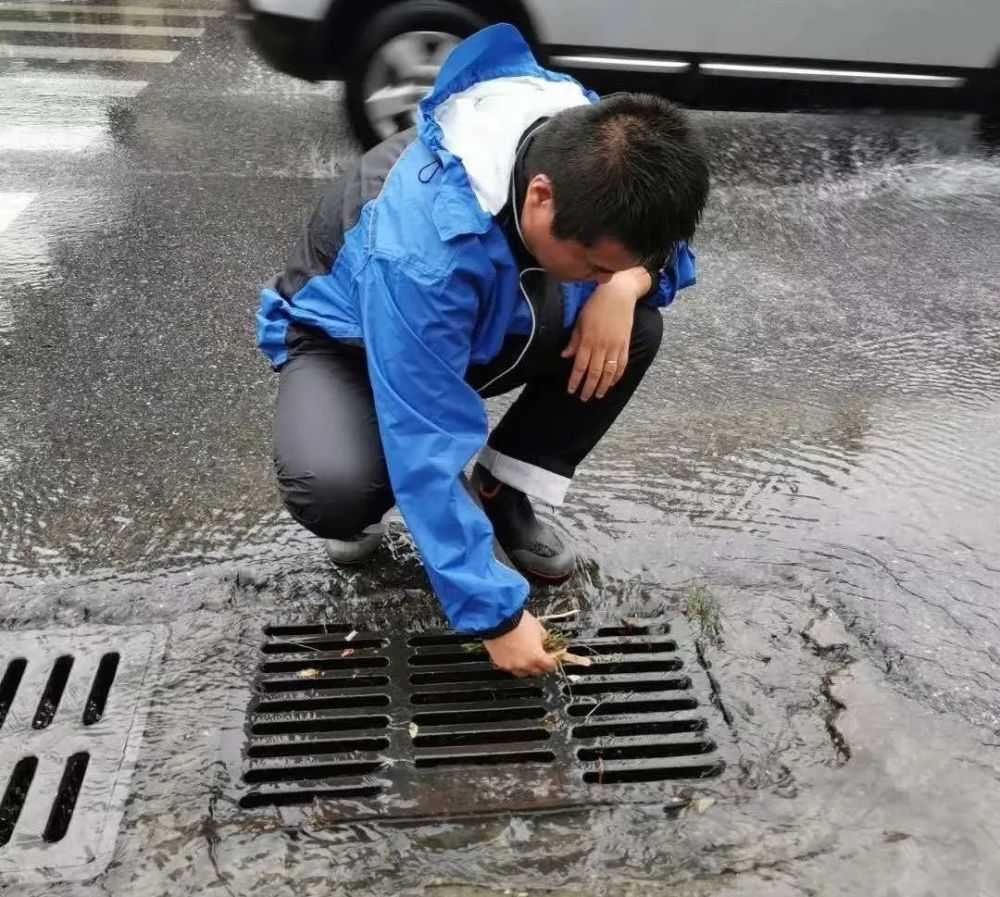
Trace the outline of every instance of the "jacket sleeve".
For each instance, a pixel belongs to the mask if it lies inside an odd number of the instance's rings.
[[[526,580],[495,557],[493,527],[466,490],[464,468],[486,441],[487,419],[484,401],[464,380],[479,303],[474,277],[456,268],[444,275],[424,270],[411,262],[371,255],[358,277],[359,300],[370,376],[388,471],[396,500],[447,617],[457,631],[491,637],[509,630],[518,623],[529,591]]]
[[[673,301],[678,291],[696,283],[696,255],[686,242],[678,242],[671,260],[658,272],[659,281],[656,286],[642,301],[651,307],[665,307]]]

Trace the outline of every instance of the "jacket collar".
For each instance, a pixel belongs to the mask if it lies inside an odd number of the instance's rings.
[[[433,205],[432,216],[440,237],[446,241],[465,234],[485,234],[494,224],[494,217],[480,207],[461,160],[443,146],[443,131],[435,116],[436,110],[449,98],[481,82],[505,77],[532,76],[555,82],[575,82],[570,76],[545,69],[538,64],[529,46],[517,29],[508,24],[499,24],[487,28],[470,37],[452,51],[439,73],[433,91],[419,104],[418,121],[418,137],[434,156],[440,167],[437,177],[442,179]]]
[[[513,25],[499,24],[484,29],[465,40],[451,52],[438,74],[433,90],[419,103],[418,122],[418,136],[434,153],[442,150],[442,131],[434,116],[437,108],[448,99],[480,82],[506,77],[533,76],[552,81],[574,81],[570,76],[550,71],[539,65],[526,41]]]

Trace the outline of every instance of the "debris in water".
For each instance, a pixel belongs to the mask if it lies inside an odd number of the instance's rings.
[[[573,664],[583,666],[591,666],[590,658],[577,655],[569,652],[570,640],[563,632],[549,632],[543,643],[544,650],[560,664]]]
[[[555,613],[537,617],[539,622],[545,622],[555,620],[559,620],[574,616],[580,612],[578,609],[574,609],[565,612]]]
[[[351,642],[358,634],[358,630],[353,630],[349,632],[345,638],[345,641]]]
[[[355,649],[351,648],[347,648],[342,651],[341,656],[343,658],[349,657],[355,653]]]
[[[298,678],[310,679],[318,677],[320,675],[320,671],[315,668],[307,668],[299,671],[297,674]]]
[[[416,723],[410,722],[408,729],[411,739],[414,739],[417,735],[419,731],[419,727]]]

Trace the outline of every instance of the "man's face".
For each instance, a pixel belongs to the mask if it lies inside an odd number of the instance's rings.
[[[560,282],[587,281],[607,282],[614,273],[639,266],[640,261],[619,242],[611,238],[602,238],[589,248],[574,240],[562,240],[554,236],[552,229],[555,216],[555,207],[551,183],[545,175],[535,175],[529,185],[521,213],[520,224],[527,248],[549,274]]]

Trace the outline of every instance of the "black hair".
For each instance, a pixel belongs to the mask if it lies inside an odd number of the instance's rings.
[[[659,267],[670,254],[676,241],[691,240],[701,215],[709,190],[709,172],[702,140],[683,109],[659,96],[621,92],[591,105],[570,108],[557,114],[536,132],[525,157],[528,178],[544,173],[553,185],[555,208],[553,232],[557,238],[575,240],[589,247],[603,238],[614,238],[651,267]]]

